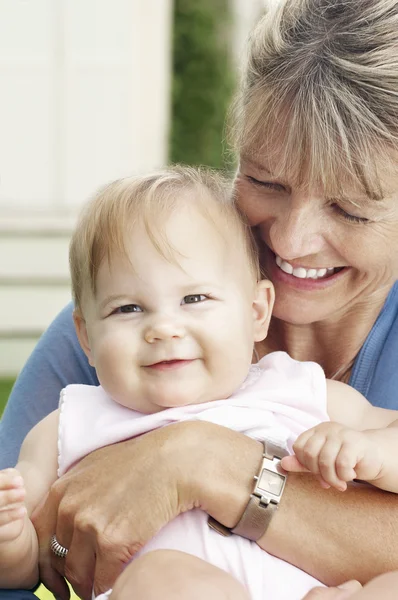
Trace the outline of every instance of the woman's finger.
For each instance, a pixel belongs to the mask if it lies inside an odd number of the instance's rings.
[[[126,555],[114,548],[107,551],[106,548],[102,548],[96,556],[96,560],[94,582],[94,594],[97,595],[105,592],[114,586],[116,580],[122,572],[128,562]]]
[[[92,595],[96,556],[95,555],[95,540],[88,533],[84,534],[76,527],[73,532],[73,537],[70,546],[65,564],[65,576],[73,588],[77,596],[83,600],[90,600]]]
[[[54,596],[63,600],[69,600],[70,595],[68,587],[62,575],[64,567],[63,559],[57,559],[50,549],[51,539],[56,530],[57,516],[60,497],[57,492],[57,488],[52,488],[44,504],[33,513],[32,518],[38,537],[39,543],[39,565],[40,579],[44,584],[54,595]]]

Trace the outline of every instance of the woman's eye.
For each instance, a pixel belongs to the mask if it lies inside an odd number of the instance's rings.
[[[332,206],[337,213],[341,216],[348,221],[355,223],[358,223],[365,224],[370,222],[370,219],[353,215],[349,213],[342,208],[337,204],[333,204]]]
[[[183,298],[182,304],[190,304],[199,303],[205,301],[207,298],[207,296],[202,294],[195,294],[191,295],[188,295]]]
[[[142,312],[142,308],[138,305],[134,304],[129,304],[118,307],[114,312],[115,313],[122,313],[122,314],[138,312]]]
[[[278,183],[275,182],[263,181],[258,180],[253,177],[249,176],[247,176],[247,178],[250,182],[259,187],[264,188],[275,191],[282,192],[286,192],[286,188],[282,185]]]

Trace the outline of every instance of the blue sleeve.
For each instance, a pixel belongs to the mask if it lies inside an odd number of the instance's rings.
[[[94,385],[99,385],[94,369],[89,366],[87,359],[80,347],[75,332],[72,316],[73,307],[72,303],[65,307],[42,336],[16,381],[9,399],[0,424],[0,469],[12,466],[17,462],[20,447],[25,436],[32,427],[49,413],[58,407],[59,397],[61,389],[70,383],[80,383]]]
[[[375,406],[383,408],[398,410],[398,281],[392,288],[378,317],[356,359],[350,380],[350,384],[360,392]]]

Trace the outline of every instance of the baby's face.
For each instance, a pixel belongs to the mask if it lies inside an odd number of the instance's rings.
[[[84,313],[85,321],[80,324],[80,338],[92,365],[96,368],[100,383],[112,398],[123,405],[148,414],[169,407],[201,403],[228,397],[242,384],[250,367],[254,342],[266,336],[269,289],[253,281],[248,261],[234,246],[234,239],[228,246],[212,224],[208,223],[199,212],[182,208],[170,217],[164,230],[173,248],[176,263],[168,262],[154,247],[143,227],[136,226],[126,247],[128,258],[114,256],[110,263],[104,261],[99,270],[96,285],[96,295],[87,301]]]

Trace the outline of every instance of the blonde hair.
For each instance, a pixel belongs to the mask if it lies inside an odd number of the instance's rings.
[[[343,194],[347,180],[358,186],[371,198],[380,198],[383,194],[380,182],[379,167],[394,168],[394,154],[398,147],[398,2],[394,0],[268,0],[266,12],[249,37],[247,62],[241,87],[232,111],[234,145],[240,154],[275,158],[277,176],[289,174],[299,185],[320,184],[328,197]]]
[[[247,255],[250,269],[256,279],[260,278],[258,255],[257,248],[248,225],[235,203],[230,182],[209,169],[174,166],[148,175],[119,179],[103,187],[84,208],[71,240],[69,258],[72,283],[72,292],[76,308],[81,310],[84,293],[89,289],[95,294],[97,273],[104,257],[110,261],[115,254],[126,255],[125,240],[137,224],[143,224],[150,239],[157,251],[167,260],[176,261],[175,251],[165,235],[164,226],[168,218],[182,203],[190,203],[201,211],[225,238],[226,243],[233,241],[234,245]]]

